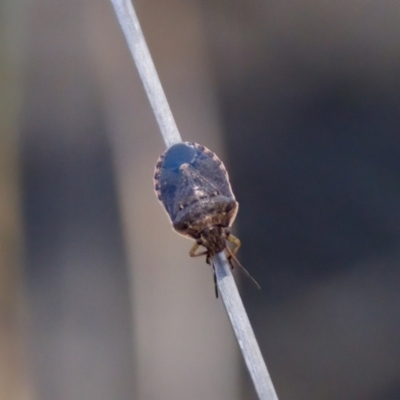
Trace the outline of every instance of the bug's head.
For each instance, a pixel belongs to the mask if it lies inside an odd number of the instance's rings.
[[[208,252],[208,256],[211,257],[218,253],[222,251],[226,248],[226,242],[227,236],[226,229],[221,226],[212,226],[207,228],[202,231],[198,240],[198,243],[207,248]]]

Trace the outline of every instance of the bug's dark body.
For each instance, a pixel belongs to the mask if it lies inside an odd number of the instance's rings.
[[[161,155],[157,163],[155,173],[155,188],[158,198],[164,206],[172,222],[174,229],[179,233],[194,239],[199,244],[207,248],[207,256],[210,257],[226,248],[226,241],[230,234],[229,228],[235,218],[238,209],[238,205],[232,192],[229,182],[227,172],[223,164],[215,154],[203,146],[188,142],[182,142],[171,147]]]

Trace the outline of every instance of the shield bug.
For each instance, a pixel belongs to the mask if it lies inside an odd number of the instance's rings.
[[[225,167],[218,157],[204,146],[190,142],[182,142],[172,146],[161,155],[156,165],[154,178],[155,190],[158,198],[165,208],[171,220],[174,230],[186,237],[194,239],[195,243],[189,253],[191,257],[206,255],[206,261],[210,264],[214,255],[225,250],[228,252],[228,259],[233,267],[231,260],[233,258],[248,276],[259,286],[237,260],[235,255],[240,246],[240,240],[231,234],[230,229],[238,210],[238,204],[233,194]],[[233,244],[233,249],[227,248],[227,240]],[[200,246],[205,247],[204,251],[197,252]],[[217,286],[215,286],[217,295],[218,297]]]

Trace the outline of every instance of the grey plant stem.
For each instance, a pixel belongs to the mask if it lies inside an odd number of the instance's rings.
[[[278,400],[273,384],[265,363],[242,301],[235,282],[228,262],[225,253],[221,252],[214,257],[214,266],[217,279],[218,289],[225,306],[234,331],[251,377],[260,400]]]
[[[167,148],[182,141],[173,116],[161,84],[146,42],[137,16],[133,6],[130,0],[111,0],[116,14],[137,68],[160,129]]]
[[[214,265],[219,292],[223,301],[251,377],[260,400],[277,400],[278,398],[244,307],[241,299],[228,262],[225,253],[221,252],[214,257]],[[111,0],[128,45],[138,70],[167,148],[182,141],[171,111],[163,90],[138,20],[137,16],[130,0]]]

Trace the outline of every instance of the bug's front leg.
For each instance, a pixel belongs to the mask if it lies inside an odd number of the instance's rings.
[[[191,249],[189,253],[190,257],[196,257],[204,255],[205,255],[209,252],[206,250],[204,251],[196,254],[196,252],[200,246],[196,241],[195,243]]]

